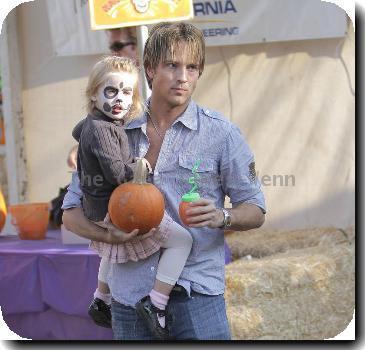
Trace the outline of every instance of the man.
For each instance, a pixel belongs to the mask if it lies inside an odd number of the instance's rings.
[[[193,246],[185,267],[170,297],[167,314],[168,318],[167,326],[172,339],[229,340],[230,336],[223,295],[225,286],[224,275],[224,244],[223,229],[247,230],[261,226],[264,221],[265,206],[263,194],[255,174],[253,156],[238,128],[215,112],[198,106],[191,98],[204,67],[205,49],[203,34],[192,25],[183,23],[160,23],[153,28],[146,43],[143,62],[147,79],[152,89],[152,93],[146,113],[126,126],[131,151],[134,156],[145,157],[153,168],[152,182],[164,193],[167,212],[176,222],[180,222],[178,208],[181,197],[189,188],[188,180],[196,160],[202,159],[198,170],[200,176],[199,191],[202,198],[191,204],[189,230],[193,238]],[[113,298],[112,309],[112,326],[115,339],[149,340],[153,338],[143,322],[137,315],[134,306],[151,288],[154,280],[159,256],[156,254],[136,263],[114,264],[109,282]],[[113,243],[119,243],[112,230],[106,231],[86,220],[79,207],[80,193],[76,183],[72,185],[65,203],[64,222],[67,228],[87,238]],[[230,197],[233,208],[229,210],[223,209],[225,194]],[[120,240],[128,240],[128,233],[119,232]],[[150,311],[146,305],[146,312]]]

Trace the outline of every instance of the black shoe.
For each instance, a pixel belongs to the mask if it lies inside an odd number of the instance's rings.
[[[98,298],[94,298],[94,299],[89,307],[88,313],[89,315],[97,325],[103,327],[107,328],[111,328],[111,307],[108,305],[102,300]]]
[[[139,301],[136,305],[136,310],[137,314],[141,317],[151,332],[156,338],[164,340],[169,340],[169,333],[167,329],[167,323],[166,328],[162,328],[158,320],[158,315],[161,317],[166,315],[165,310],[161,310],[154,306],[151,301],[149,296],[146,296]]]

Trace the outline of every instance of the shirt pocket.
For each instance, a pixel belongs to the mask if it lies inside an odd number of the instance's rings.
[[[217,164],[215,160],[211,158],[205,158],[201,157],[202,160],[196,172],[196,183],[198,184],[198,188],[196,190],[202,198],[214,199],[214,193],[219,184],[219,177],[217,171]],[[175,187],[177,191],[180,196],[188,192],[193,186],[188,182],[189,178],[193,176],[192,171],[198,157],[194,155],[188,154],[180,154],[178,157],[178,170],[175,179]]]

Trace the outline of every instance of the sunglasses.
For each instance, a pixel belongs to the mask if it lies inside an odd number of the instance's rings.
[[[121,50],[127,46],[134,45],[136,45],[136,42],[132,41],[128,41],[130,42],[115,42],[111,45],[110,45],[109,49],[112,51],[116,52]]]

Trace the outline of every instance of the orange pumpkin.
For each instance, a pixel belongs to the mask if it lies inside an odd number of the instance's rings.
[[[4,226],[6,221],[7,211],[5,200],[1,190],[0,191],[0,231],[2,230]]]
[[[20,239],[29,240],[40,240],[45,238],[49,221],[49,202],[42,202],[40,203],[28,203],[13,205],[9,205],[9,211],[12,217],[12,223],[16,228]]]
[[[134,176],[132,182],[125,183],[118,186],[113,192],[109,200],[108,209],[111,221],[118,228],[127,233],[131,232],[135,229],[139,229],[139,234],[143,234],[158,226],[163,218],[165,206],[164,201],[164,197],[157,187],[152,184],[146,182],[147,175],[146,160],[142,159],[138,159]]]

